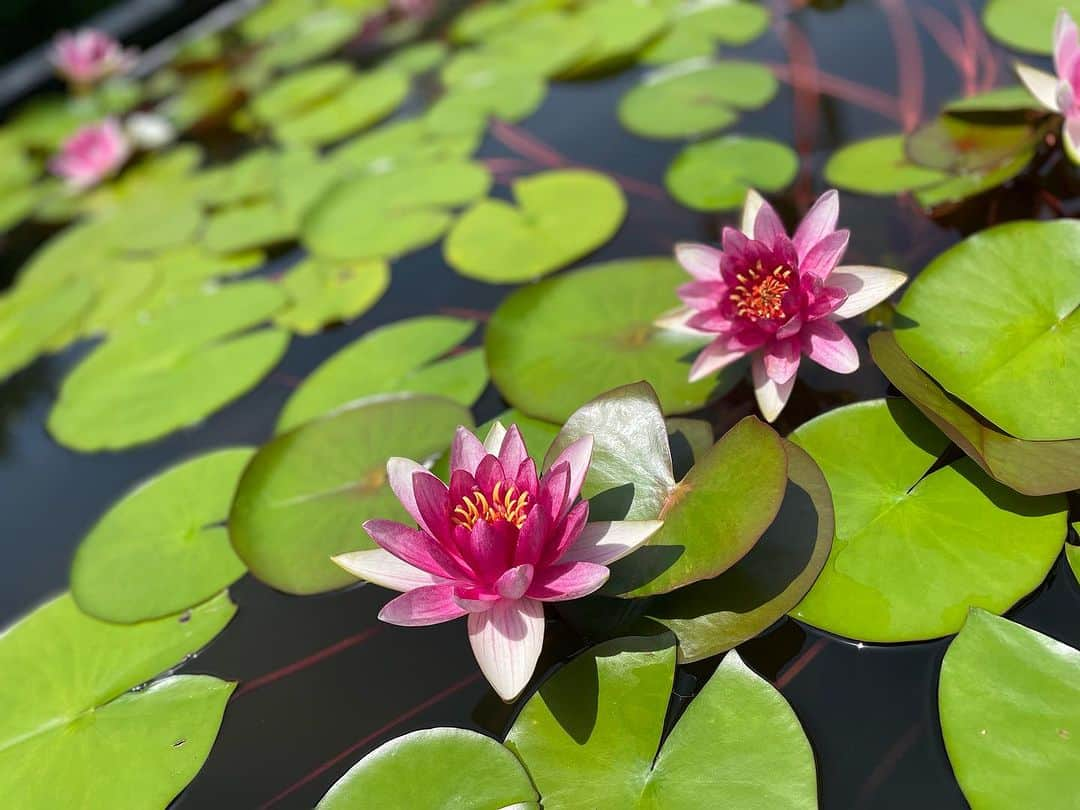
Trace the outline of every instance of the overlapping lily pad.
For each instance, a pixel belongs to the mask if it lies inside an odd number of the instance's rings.
[[[87,534],[76,553],[71,572],[72,595],[81,610],[104,621],[130,623],[172,615],[203,602],[226,588],[246,571],[232,549],[223,525],[240,474],[254,452],[248,448],[233,448],[205,454],[168,469],[139,486],[111,507]]]
[[[621,639],[589,649],[556,672],[526,704],[507,736],[507,746],[519,756],[540,792],[545,810],[591,807],[690,809],[711,806],[786,808],[804,810],[817,807],[817,781],[812,750],[793,711],[774,688],[747,668],[736,653],[729,654],[680,718],[661,746],[675,672],[676,654],[669,635]]]
[[[831,632],[865,641],[888,642],[922,640],[957,632],[972,605],[1001,613],[1041,584],[1060,553],[1066,532],[1066,502],[1060,495],[1032,498],[1015,493],[985,475],[972,460],[965,458],[937,468],[936,462],[949,441],[908,402],[877,400],[836,409],[807,423],[793,433],[791,439],[810,454],[825,473],[836,507],[836,537],[828,564],[804,600],[791,612],[794,617]]]
[[[515,24],[501,29],[486,38],[478,49],[467,53],[478,53],[490,58],[506,61],[541,76],[551,76],[567,70],[577,63],[594,42],[596,38],[590,26],[579,19],[559,13],[546,13],[527,17]]]
[[[674,291],[687,277],[674,261],[664,258],[639,258],[596,265],[517,290],[507,297],[491,318],[484,342],[494,384],[512,405],[533,416],[560,424],[583,403],[610,389],[644,379],[654,387],[666,415],[693,411],[732,388],[743,372],[738,364],[724,371],[717,379],[688,383],[687,376],[693,357],[706,341],[702,339],[655,328],[653,321],[678,303]]]
[[[349,141],[334,150],[332,157],[336,164],[352,171],[380,174],[405,166],[421,164],[437,164],[444,161],[467,158],[475,151],[482,137],[482,128],[469,127],[456,131],[444,131],[432,126],[428,118],[416,118],[389,123]]]
[[[354,584],[356,579],[331,562],[330,556],[375,546],[362,528],[364,520],[377,518],[407,521],[408,516],[387,484],[385,469],[387,459],[395,455],[418,460],[433,459],[445,449],[447,439],[458,425],[472,425],[470,411],[450,400],[433,396],[390,395],[366,400],[278,436],[258,452],[241,479],[229,519],[229,533],[235,550],[255,577],[282,591],[298,594],[320,593]]]
[[[355,318],[375,305],[389,286],[391,270],[386,262],[378,259],[362,260],[351,263],[328,262],[309,257],[288,271],[280,283],[290,299],[289,305],[274,317],[275,324],[301,335],[314,334],[327,325]]]
[[[475,349],[445,357],[475,330],[474,322],[443,316],[428,316],[404,320],[375,330],[347,346],[320,365],[293,394],[287,402],[278,421],[277,431],[282,432],[357,400],[377,394],[410,393],[444,396],[468,407],[479,397],[488,382],[481,350]]]
[[[1027,52],[1050,55],[1053,44],[1052,32],[1055,18],[1060,9],[1065,9],[1075,18],[1080,17],[1080,3],[1075,0],[989,0],[983,12],[983,22],[990,34],[1011,48]]]
[[[546,84],[537,72],[512,60],[467,52],[447,64],[440,74],[447,93],[430,108],[429,117],[433,125],[441,129],[459,129],[463,123],[472,120],[482,122],[492,116],[511,122],[522,120],[532,114],[543,100],[546,93]]]
[[[704,0],[683,0],[672,13],[674,18],[671,26],[666,33],[647,47],[640,56],[640,61],[650,64],[663,64],[695,58],[706,58],[712,56],[717,44],[744,45],[758,38],[768,27],[769,11],[761,5],[743,0]]]
[[[44,351],[56,337],[67,330],[77,327],[83,314],[90,308],[94,300],[93,287],[85,281],[57,284],[22,284],[0,298],[0,381],[26,366]]]
[[[672,196],[682,204],[699,211],[737,210],[742,206],[749,189],[761,192],[779,192],[793,181],[798,170],[798,156],[788,146],[769,139],[727,136],[690,145],[677,155],[665,174],[665,183]]]
[[[657,2],[637,2],[628,4],[622,0],[592,0],[571,15],[571,19],[587,28],[593,35],[583,55],[568,69],[561,71],[559,78],[582,78],[612,71],[632,61],[638,52],[664,31],[668,22],[668,12]]]
[[[973,610],[956,639],[951,643],[942,663],[939,691],[939,705],[942,730],[952,768],[968,802],[974,810],[1009,810],[1020,807],[1066,807],[1080,792],[1080,662],[1080,651],[1035,631],[980,610]]]
[[[481,201],[465,212],[455,224],[444,244],[444,254],[448,263],[464,275],[494,283],[507,283],[525,281],[547,274],[584,256],[609,240],[620,226],[626,213],[626,201],[617,184],[599,173],[577,170],[560,170],[540,174],[516,181],[512,187],[517,207],[495,198]]]
[[[905,150],[905,141],[903,135],[885,135],[854,142],[841,148],[831,156],[825,168],[825,176],[829,183],[844,189],[870,195],[891,196],[895,194],[938,184],[948,179],[948,175],[944,172],[912,163]]]

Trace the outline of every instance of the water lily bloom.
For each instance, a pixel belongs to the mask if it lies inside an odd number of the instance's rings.
[[[134,51],[123,49],[120,44],[103,32],[91,29],[84,29],[74,33],[62,32],[55,38],[49,58],[56,69],[63,77],[76,86],[86,87],[112,75],[126,73],[134,66],[136,59]]]
[[[110,118],[98,123],[82,127],[64,143],[60,151],[50,164],[51,171],[65,180],[71,189],[80,190],[92,187],[121,168],[131,155],[131,144],[117,120]]]
[[[742,229],[723,228],[721,250],[702,244],[677,244],[675,257],[695,280],[677,290],[685,306],[657,321],[659,326],[714,337],[690,368],[690,381],[703,379],[746,355],[752,355],[752,374],[758,407],[768,421],[774,421],[788,401],[802,356],[840,374],[856,371],[860,362],[855,346],[836,322],[857,315],[882,301],[903,284],[907,276],[895,270],[869,266],[837,266],[848,244],[849,231],[836,229],[840,204],[837,192],[831,190],[819,198],[790,238],[774,209],[753,190],[748,195],[742,217]]]
[[[577,499],[591,461],[592,438],[588,435],[567,446],[541,478],[517,427],[494,426],[484,443],[466,429],[459,426],[450,451],[450,487],[418,463],[398,457],[388,460],[388,483],[418,528],[387,520],[368,520],[363,527],[380,548],[335,556],[333,561],[359,578],[402,593],[384,606],[378,618],[401,627],[431,625],[466,616],[471,648],[484,675],[503,700],[512,700],[525,688],[536,666],[544,636],[544,602],[573,600],[595,592],[609,577],[608,565],[633,551],[663,524],[659,521],[620,521],[588,523],[589,504]]]
[[[1047,110],[1061,114],[1064,118],[1062,134],[1062,141],[1066,152],[1072,161],[1080,164],[1080,38],[1076,24],[1068,12],[1061,10],[1057,17],[1053,33],[1053,60],[1057,76],[1018,62],[1015,66],[1017,75],[1040,105]]]

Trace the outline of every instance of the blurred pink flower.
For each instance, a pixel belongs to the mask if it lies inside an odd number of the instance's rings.
[[[658,321],[658,326],[715,337],[701,353],[690,370],[690,381],[703,379],[746,355],[752,354],[752,375],[759,408],[769,422],[780,414],[790,395],[802,355],[839,374],[856,371],[860,362],[855,346],[836,322],[859,314],[882,301],[906,281],[906,275],[890,269],[864,266],[837,266],[848,244],[849,231],[836,229],[839,212],[838,192],[830,191],[819,198],[790,239],[774,209],[752,190],[744,207],[741,231],[728,227],[723,229],[721,250],[706,245],[684,243],[676,246],[676,258],[695,280],[677,290],[685,306]]]
[[[484,675],[503,700],[512,700],[525,688],[536,666],[544,636],[544,602],[577,599],[598,590],[609,577],[608,564],[632,552],[663,524],[659,521],[623,521],[587,523],[589,504],[577,499],[591,461],[592,438],[587,436],[569,445],[540,479],[516,425],[507,430],[497,423],[484,444],[464,427],[458,429],[450,453],[450,488],[422,466],[408,459],[392,458],[387,465],[389,484],[419,529],[386,520],[369,520],[363,527],[380,548],[335,556],[334,561],[357,577],[403,593],[384,606],[378,618],[401,626],[424,626],[468,615],[468,632],[474,654]]]
[[[121,45],[105,33],[91,29],[84,29],[73,33],[61,32],[55,38],[50,55],[50,60],[61,75],[73,84],[83,86],[89,85],[109,76],[128,72],[136,62],[135,51],[122,49]]]
[[[437,7],[437,0],[391,0],[391,6],[397,14],[404,17],[424,19],[433,15]]]
[[[1041,106],[1064,117],[1062,136],[1063,145],[1069,157],[1075,162],[1080,163],[1080,38],[1076,23],[1064,8],[1058,14],[1053,33],[1053,54],[1056,76],[1021,63],[1015,63],[1016,74]]]
[[[92,187],[121,168],[131,155],[131,144],[117,120],[110,118],[101,122],[82,127],[65,142],[60,151],[53,159],[50,166],[52,172],[65,180],[72,189],[80,190]]]

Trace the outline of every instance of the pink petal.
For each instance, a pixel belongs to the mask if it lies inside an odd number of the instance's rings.
[[[473,433],[463,426],[459,426],[456,430],[450,453],[450,471],[462,469],[474,475],[481,460],[488,454],[483,444]]]
[[[507,475],[513,475],[519,468],[521,464],[528,456],[527,449],[517,425],[511,425],[506,434],[498,454],[501,465]]]
[[[491,427],[487,436],[484,441],[484,445],[486,452],[493,455],[497,455],[501,446],[506,433],[506,429],[499,420],[495,420]]]
[[[847,297],[831,314],[833,319],[840,320],[852,317],[868,310],[885,300],[907,281],[907,276],[899,271],[882,267],[845,265],[839,267],[825,280],[828,285],[838,287],[846,292]]]
[[[691,367],[689,374],[689,381],[694,382],[708,377],[743,357],[747,352],[744,348],[730,348],[730,342],[723,338],[714,341],[702,350]]]
[[[397,498],[404,508],[423,530],[431,533],[431,529],[426,524],[418,508],[413,487],[413,480],[415,474],[428,472],[426,468],[412,460],[398,457],[388,459],[387,466],[387,477],[389,485]]]
[[[1050,111],[1061,111],[1058,98],[1059,80],[1056,76],[1018,62],[1013,66],[1017,76],[1026,88],[1042,107]]]
[[[777,384],[784,384],[793,378],[798,370],[800,358],[800,341],[795,338],[775,342],[766,349],[763,354],[763,360],[766,374]]]
[[[848,244],[850,233],[847,229],[836,231],[825,237],[814,246],[800,263],[799,268],[802,275],[809,275],[823,280],[832,272],[843,255]]]
[[[722,256],[722,252],[707,245],[695,243],[680,243],[675,246],[675,258],[679,263],[689,274],[702,281],[715,281],[720,279],[720,271],[719,267]]]
[[[467,611],[456,603],[453,596],[454,586],[446,584],[417,588],[395,598],[385,605],[378,615],[379,619],[390,624],[402,626],[425,626],[441,623],[465,615]]]
[[[801,329],[803,322],[801,316],[796,314],[780,327],[775,334],[775,339],[782,340],[797,335]]]
[[[787,234],[782,222],[772,206],[763,200],[754,221],[753,238],[757,241],[763,243],[771,248],[783,240],[787,240]]]
[[[847,298],[847,292],[839,286],[821,286],[813,295],[813,299],[806,311],[809,320],[815,320],[833,314],[843,305]],[[835,272],[828,277],[827,283],[832,285],[832,279],[836,276]]]
[[[586,525],[577,539],[558,560],[562,563],[579,562],[589,562],[601,565],[607,565],[629,554],[643,544],[663,525],[663,521],[648,520],[646,521],[614,521],[590,523]]]
[[[480,519],[471,529],[456,530],[457,545],[473,570],[482,582],[492,582],[509,566],[514,548],[514,529],[505,521],[488,522]]]
[[[574,562],[551,566],[539,572],[528,590],[528,597],[542,601],[568,601],[586,596],[598,590],[608,579],[610,572],[606,566],[588,562]]]
[[[713,308],[728,295],[728,287],[725,282],[717,280],[708,282],[700,281],[690,282],[679,287],[676,292],[687,307],[699,311]]]
[[[465,572],[459,562],[428,534],[389,520],[369,520],[363,524],[363,528],[380,547],[404,562],[438,577],[454,580],[465,576]]]
[[[1066,119],[1062,134],[1062,141],[1064,149],[1067,155],[1074,164],[1080,164],[1080,118],[1075,117]]]
[[[453,591],[454,602],[464,610],[470,613],[480,613],[491,609],[500,599],[499,595],[478,587],[456,586]]]
[[[833,371],[844,374],[853,372],[859,367],[859,358],[857,350],[851,340],[835,322],[828,320],[811,321],[803,330],[804,341],[803,350],[813,361]]]
[[[490,611],[469,614],[468,625],[470,643],[481,670],[498,695],[507,703],[516,698],[528,683],[534,671],[542,648],[544,632],[543,606],[540,602],[526,598],[512,601],[506,600],[497,603]]]
[[[506,471],[503,468],[497,457],[492,455],[487,455],[480,463],[477,468],[475,475],[476,482],[480,489],[487,492],[491,492],[497,482],[505,481],[507,477]]]
[[[571,473],[569,466],[565,461],[557,464],[553,464],[542,476],[536,499],[536,504],[530,512],[530,516],[539,509],[547,515],[552,525],[561,520],[563,507],[568,501],[567,495]]]
[[[1059,77],[1069,81],[1074,66],[1080,55],[1080,38],[1076,24],[1070,15],[1062,8],[1058,13],[1053,31],[1054,54],[1054,61],[1055,69]]]
[[[576,440],[566,447],[554,461],[551,466],[552,470],[563,462],[569,465],[569,480],[562,514],[568,511],[569,507],[578,496],[585,480],[592,459],[593,436],[585,435]]]
[[[336,564],[353,575],[368,582],[396,591],[405,592],[421,587],[438,584],[444,584],[444,580],[426,571],[416,567],[380,548],[352,552],[336,555],[331,558]]]
[[[550,537],[544,548],[541,560],[543,564],[549,565],[559,561],[567,549],[575,543],[586,525],[589,514],[589,501],[581,501],[572,508],[559,527],[555,536]]]
[[[514,555],[514,563],[519,564],[530,564],[534,565],[540,562],[551,531],[553,527],[553,518],[550,510],[538,503],[528,514],[519,531],[517,545]],[[565,492],[565,485],[569,473],[563,479],[563,487]]]
[[[803,219],[797,229],[792,240],[800,262],[804,261],[811,249],[827,236],[835,232],[839,214],[839,196],[837,191],[831,189],[819,197]]]
[[[745,252],[749,244],[753,231],[751,221],[751,226],[749,230],[745,232],[729,227],[724,227],[721,233],[721,240],[724,255],[729,257],[740,256]]]
[[[749,189],[744,204],[742,211],[740,227],[742,233],[747,237],[753,237],[756,219],[762,206],[767,204],[762,196],[755,189]]]
[[[688,327],[700,335],[710,336],[719,333],[726,333],[732,331],[735,327],[737,322],[727,315],[724,308],[715,308],[694,314],[688,321]]]
[[[535,461],[531,458],[526,458],[520,465],[514,478],[514,482],[520,492],[527,492],[533,495],[538,492],[539,482],[537,474]]]
[[[771,422],[775,420],[786,405],[795,382],[797,376],[792,376],[786,383],[778,384],[766,375],[763,359],[755,356],[752,366],[752,374],[756,399],[760,410],[766,421]]]
[[[433,474],[425,470],[413,474],[413,490],[417,509],[423,519],[422,525],[428,526],[428,533],[434,537],[441,539],[449,536],[449,494],[447,486]]]
[[[503,573],[495,583],[495,589],[499,595],[507,599],[516,600],[524,596],[533,581],[534,575],[534,566],[529,564],[515,566]]]

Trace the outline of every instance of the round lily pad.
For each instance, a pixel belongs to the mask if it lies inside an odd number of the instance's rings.
[[[731,125],[738,119],[738,110],[752,110],[764,106],[776,95],[778,84],[771,72],[760,65],[748,62],[724,61],[713,64],[692,63],[676,65],[647,75],[643,81],[623,97],[618,108],[619,121],[629,130],[642,137],[658,139],[679,139],[705,135]]]
[[[897,309],[910,326],[896,332],[896,340],[908,356],[947,390],[1011,436],[1028,440],[1055,440],[1080,438],[1080,318],[1080,223],[1069,219],[1050,222],[1024,222],[1002,225],[976,234],[937,257],[909,286]],[[964,301],[964,318],[956,318],[956,301]]]
[[[481,201],[465,212],[455,224],[444,243],[444,255],[449,264],[466,276],[494,283],[508,283],[525,281],[550,273],[586,255],[609,240],[619,228],[626,214],[626,201],[617,184],[599,173],[577,170],[558,170],[515,181],[513,191],[517,207],[496,198]]]
[[[668,13],[656,4],[645,2],[628,4],[622,0],[593,0],[580,8],[571,18],[586,27],[592,34],[591,40],[583,55],[570,67],[559,74],[559,78],[582,78],[614,70],[633,60],[637,53],[663,31],[668,22]]]
[[[799,162],[796,153],[784,144],[767,139],[727,136],[690,145],[680,152],[667,170],[664,182],[672,196],[682,204],[699,211],[735,210],[741,208],[750,188],[765,192],[780,192],[793,181],[798,171]]]
[[[259,93],[251,102],[251,114],[262,123],[272,124],[300,114],[315,107],[338,94],[354,79],[355,73],[348,64],[341,62],[330,62],[293,73],[275,82]]]
[[[934,469],[949,441],[910,404],[901,400],[876,400],[836,409],[800,427],[790,437],[821,466],[832,492],[836,510],[836,536],[828,564],[804,600],[791,612],[795,618],[839,635],[864,641],[895,642],[930,639],[958,631],[970,607],[977,606],[1000,614],[1042,583],[1061,551],[1066,531],[1066,502],[1060,495],[1035,498],[1019,495],[990,478],[968,457]]]
[[[130,623],[171,615],[201,603],[228,587],[246,571],[233,551],[223,526],[239,476],[254,452],[248,448],[232,448],[206,454],[172,467],[144,483],[113,505],[84,538],[75,555],[71,575],[72,594],[81,610],[104,621]]]
[[[423,41],[397,50],[389,55],[386,60],[381,63],[382,67],[396,70],[409,75],[418,75],[428,72],[441,64],[446,58],[448,51],[447,47],[442,41]]]
[[[440,74],[447,91],[429,110],[429,118],[438,128],[451,128],[452,123],[474,119],[484,120],[491,116],[510,122],[520,121],[533,113],[544,99],[547,85],[536,72],[515,62],[474,53],[465,53],[448,63]]]
[[[940,183],[948,179],[947,173],[912,163],[905,150],[905,140],[903,135],[886,135],[855,142],[843,147],[832,155],[825,167],[824,174],[829,183],[846,190],[870,195],[887,196]]]
[[[450,400],[432,396],[390,395],[366,400],[278,436],[260,449],[241,479],[229,518],[229,533],[235,550],[254,576],[277,589],[294,594],[320,593],[354,584],[356,579],[330,561],[333,555],[375,546],[361,526],[366,520],[375,518],[407,521],[409,517],[387,484],[385,468],[388,458],[398,456],[417,460],[434,459],[446,446],[457,425],[472,426],[470,411]]]
[[[404,320],[377,329],[345,347],[320,365],[289,398],[278,421],[277,431],[282,432],[330,412],[348,403],[377,394],[400,393],[432,394],[446,397],[468,407],[480,396],[487,384],[487,375],[481,351],[474,349],[442,359],[475,330],[475,323],[461,319],[438,316],[429,316]]]
[[[560,424],[583,403],[610,389],[643,379],[654,386],[666,415],[694,411],[729,390],[743,374],[739,366],[729,367],[716,379],[691,383],[686,379],[694,355],[706,342],[700,338],[654,327],[654,320],[678,304],[674,290],[687,279],[684,271],[670,258],[649,258],[606,262],[522,288],[509,295],[492,316],[485,339],[488,363],[495,386],[512,405],[533,416]]]
[[[272,127],[275,138],[285,143],[319,146],[332,143],[374,124],[392,114],[408,94],[409,84],[407,76],[395,70],[379,70],[359,75],[328,99],[316,105],[274,120]]]
[[[5,379],[30,363],[45,350],[58,335],[78,326],[84,313],[88,311],[94,300],[93,286],[82,279],[58,283],[20,283],[10,292],[0,297],[0,380]]]
[[[301,335],[314,334],[329,324],[353,319],[374,306],[389,286],[390,272],[388,264],[379,259],[363,260],[350,263],[328,262],[309,257],[293,268],[282,278],[281,285],[290,298],[290,304],[274,317],[275,324]]]
[[[989,0],[983,11],[983,22],[988,32],[994,37],[1011,48],[1032,53],[1050,55],[1053,47],[1053,25],[1059,10],[1065,9],[1074,19],[1080,18],[1080,0]]]
[[[639,57],[639,61],[649,64],[665,64],[695,58],[711,57],[718,43],[733,45],[745,45],[757,38],[768,29],[769,13],[767,9],[753,2],[720,0],[722,2],[685,2],[674,11],[674,21],[666,33],[647,47]]]
[[[318,804],[316,810],[349,810],[366,805],[374,807],[407,807],[411,810],[441,810],[456,806],[467,807],[513,808],[517,810],[533,810],[538,807],[536,793],[524,769],[514,755],[497,741],[473,731],[450,728],[435,728],[417,731],[395,738],[376,749],[349,770],[330,790]]]
[[[1021,807],[1066,808],[1080,792],[1080,695],[1077,684],[1080,677],[1080,652],[1041,633],[980,610],[973,610],[956,639],[951,643],[942,663],[939,687],[939,707],[942,730],[950,762],[965,797],[974,810],[1010,810]]]

